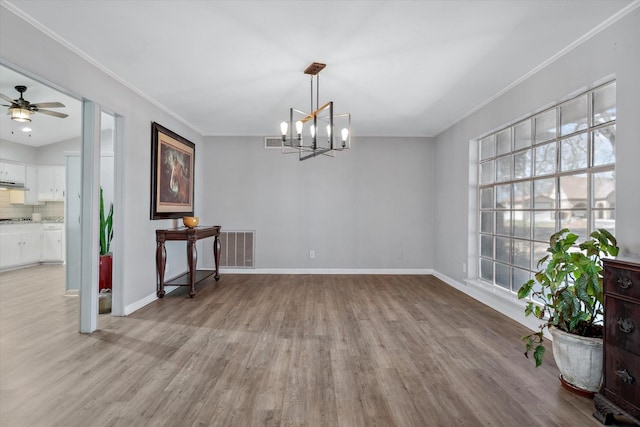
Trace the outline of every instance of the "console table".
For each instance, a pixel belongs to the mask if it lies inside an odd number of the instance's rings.
[[[172,229],[162,229],[156,230],[156,240],[157,244],[156,255],[157,283],[157,297],[162,298],[165,294],[164,285],[183,286],[190,286],[189,296],[194,297],[196,293],[195,290],[195,284],[205,279],[213,274],[216,281],[220,279],[219,272],[220,244],[219,238],[221,226],[200,226],[191,228],[184,227]],[[185,273],[165,283],[164,277],[166,264],[166,254],[165,241],[187,241],[187,251],[188,271]],[[215,270],[196,270],[197,258],[196,242],[201,239],[209,238],[214,237],[213,249],[215,266]]]

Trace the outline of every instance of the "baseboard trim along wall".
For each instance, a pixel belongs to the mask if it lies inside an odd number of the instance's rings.
[[[124,317],[140,309],[145,306],[154,301],[158,298],[155,292],[146,297],[126,306],[124,310]],[[166,286],[164,289],[165,293],[169,293],[177,289],[179,286]]]

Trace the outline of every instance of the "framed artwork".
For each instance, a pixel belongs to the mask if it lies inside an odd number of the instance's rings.
[[[152,125],[151,146],[152,172],[151,181],[151,220],[184,217],[194,215],[194,179],[195,145],[191,142],[153,121]]]

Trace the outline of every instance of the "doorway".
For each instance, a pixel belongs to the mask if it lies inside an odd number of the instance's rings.
[[[95,246],[99,221],[97,221],[99,187],[104,188],[108,204],[115,199],[116,187],[114,178],[116,134],[116,122],[122,123],[121,117],[101,111],[100,107],[89,101],[80,101],[79,97],[70,95],[66,91],[8,63],[0,60],[0,91],[4,94],[14,86],[27,86],[28,92],[36,102],[59,102],[65,106],[61,110],[68,116],[60,117],[37,114],[32,119],[31,147],[17,138],[26,138],[6,114],[0,114],[2,122],[0,139],[1,157],[16,163],[38,165],[53,162],[57,166],[64,169],[64,195],[62,200],[31,207],[22,206],[18,209],[35,213],[41,211],[43,219],[52,212],[58,214],[64,220],[64,257],[65,283],[58,288],[67,295],[82,295],[79,289],[92,290],[84,293],[89,303],[78,297],[81,313],[80,332],[92,332],[97,324],[98,250]],[[64,139],[48,141],[40,146],[33,145],[43,134],[52,138],[59,129],[67,129]],[[94,318],[89,329],[85,327],[87,323],[82,317],[83,312]],[[91,176],[89,186],[85,181],[88,172]],[[5,136],[5,131],[12,132],[13,136]],[[46,123],[52,125],[45,131]],[[87,252],[96,255],[87,257]]]
[[[21,168],[24,172],[25,191],[17,192],[11,191],[10,201],[1,201],[2,218],[17,219],[26,222],[38,240],[30,241],[28,261],[14,267],[34,266],[39,263],[49,265],[62,273],[50,276],[56,278],[44,292],[54,295],[77,296],[77,291],[69,291],[66,287],[66,228],[69,218],[66,213],[69,196],[66,185],[69,181],[66,175],[66,153],[75,151],[79,153],[81,148],[82,104],[78,99],[52,87],[26,72],[16,69],[3,62],[0,65],[0,90],[5,106],[0,112],[0,159]],[[45,109],[39,109],[16,121],[6,112],[20,96],[27,104],[48,105]],[[25,270],[23,274],[31,274]]]

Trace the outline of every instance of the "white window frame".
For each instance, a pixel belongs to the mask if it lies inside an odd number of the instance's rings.
[[[596,136],[608,131],[615,139],[616,113],[615,100],[608,112],[612,112],[611,117],[601,114],[594,116],[594,100],[604,93],[615,95],[615,81],[610,81],[510,125],[501,128],[478,139],[476,147],[478,160],[476,225],[477,247],[477,279],[513,293],[537,271],[536,263],[548,246],[548,237],[554,232],[567,227],[566,221],[584,225],[576,231],[583,240],[595,229],[603,227],[615,232],[615,143],[611,144],[611,156],[607,162],[595,163]],[[569,115],[571,106],[578,105],[584,97],[586,104],[586,120],[570,130],[562,129],[563,107]],[[551,135],[548,140],[536,141],[536,120],[543,122],[553,121],[555,116],[555,129],[546,128],[545,133]],[[554,148],[547,155],[546,172],[536,174],[536,148],[541,155],[545,146]],[[597,177],[610,186],[599,184],[598,189],[613,187],[611,200],[596,198],[594,181]],[[534,185],[554,184],[555,188],[546,202],[536,195]],[[515,131],[528,126],[527,121],[530,125],[529,144],[516,146]],[[570,147],[577,155],[563,158],[579,163],[570,165],[569,169],[563,170],[562,147]],[[537,221],[547,214],[551,215],[544,234],[534,235]],[[518,164],[528,166],[528,175],[516,176],[515,157],[526,162]],[[528,189],[529,201],[525,197],[516,198],[515,187]],[[584,190],[586,184],[586,200],[572,198],[572,193],[581,194],[585,191],[569,190],[574,187]],[[504,196],[505,205],[497,204],[498,189]],[[515,246],[523,250],[524,256],[516,257]],[[490,193],[494,194],[489,204],[483,197]],[[493,147],[491,156],[486,154],[488,145]],[[498,222],[506,214],[509,219]]]

